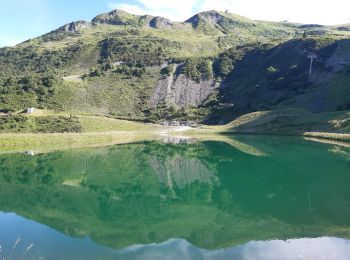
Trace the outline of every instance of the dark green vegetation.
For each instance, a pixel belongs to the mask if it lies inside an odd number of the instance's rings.
[[[213,78],[213,72],[212,63],[210,60],[202,59],[197,59],[199,60],[193,59],[187,59],[184,66],[183,72],[187,77],[198,82],[202,80],[209,80]]]
[[[303,108],[316,112],[325,112],[350,109],[350,30],[348,25],[331,27],[255,21],[229,13],[210,11],[198,14],[183,23],[173,22],[161,17],[137,16],[117,10],[97,16],[91,23],[81,21],[69,24],[45,35],[25,42],[15,47],[0,49],[0,111],[18,111],[30,106],[72,113],[83,113],[135,120],[155,121],[176,119],[201,121],[208,123],[224,123],[249,112],[287,108]],[[169,92],[159,87],[159,82],[167,78],[174,85]],[[312,70],[309,76],[310,55],[316,55]],[[219,87],[207,89],[209,85],[215,84]],[[199,96],[199,100],[190,101]],[[151,104],[152,97],[156,101]]]
[[[344,60],[350,53],[350,40],[336,40],[330,37],[324,38],[314,37],[305,39],[297,39],[286,42],[272,48],[265,48],[251,51],[235,64],[235,69],[225,78],[225,88],[221,90],[222,103],[234,103],[234,107],[225,112],[228,117],[232,117],[232,113],[237,115],[255,111],[261,111],[286,107],[304,108],[314,112],[339,111],[350,109],[350,67]],[[317,58],[313,63],[311,74],[309,76],[310,60],[307,56],[311,53],[317,53]],[[217,115],[222,118],[223,113]]]
[[[77,117],[56,116],[34,117],[28,117],[20,115],[14,115],[12,116],[0,116],[0,133],[24,133],[28,132],[35,133],[54,133],[77,132],[82,132],[82,127]]]
[[[175,237],[183,238],[201,248],[224,248],[254,240],[262,240],[328,236],[350,238],[350,216],[349,163],[350,149],[339,146],[308,142],[298,138],[291,138],[239,136],[230,143],[210,142],[176,145],[153,142],[123,145],[105,148],[63,151],[32,156],[24,154],[0,155],[0,211],[12,212],[49,226],[61,232],[74,237],[90,236],[98,244],[119,248],[141,243],[162,242]],[[30,234],[23,239],[31,240]]]

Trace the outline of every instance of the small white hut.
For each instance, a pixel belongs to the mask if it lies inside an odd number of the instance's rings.
[[[28,108],[27,108],[26,112],[28,113],[26,114],[31,114],[35,112],[36,110],[36,108],[32,107]]]

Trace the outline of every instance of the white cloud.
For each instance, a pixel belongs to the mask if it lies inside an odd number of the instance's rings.
[[[136,14],[149,14],[157,16],[162,16],[170,19],[174,21],[182,21],[187,19],[191,17],[195,12],[195,8],[198,0],[178,0],[174,1],[160,0],[137,0],[137,4],[117,3],[110,3],[109,5],[110,9],[122,9],[128,12]]]
[[[140,15],[144,15],[147,11],[139,6],[135,5],[125,4],[110,4],[109,7],[111,9],[118,9],[126,11],[132,14]]]
[[[224,11],[228,10],[232,13],[239,1],[222,0],[218,1],[212,0],[204,0],[202,1],[198,1],[200,2],[199,4],[198,11],[206,11],[211,10]]]
[[[295,0],[291,1],[271,0],[258,1],[256,0],[240,0],[238,1],[225,1],[228,2],[234,2],[237,4],[232,4],[227,8],[231,11],[255,19],[278,21],[285,20],[289,20],[293,22],[308,23],[331,24],[349,23],[350,15],[348,11],[350,8],[350,0],[334,0],[330,1],[310,0]],[[211,0],[206,0],[206,2],[214,2]]]
[[[136,4],[128,4],[126,0],[124,3],[113,3],[108,6],[112,9],[123,9],[129,12],[137,14],[147,14],[158,15],[166,17],[176,21],[182,21],[189,18],[194,14],[200,11],[217,10],[225,11],[225,10],[254,19],[275,21],[288,20],[293,22],[308,23],[335,24],[350,23],[350,15],[348,11],[350,8],[350,0],[334,0],[330,1],[310,0],[263,0],[173,0],[137,0]]]

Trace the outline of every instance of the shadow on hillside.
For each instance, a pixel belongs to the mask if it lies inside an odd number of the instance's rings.
[[[350,40],[346,39],[334,41],[333,43],[325,43],[321,42],[316,38],[308,38],[304,39],[297,39],[288,41],[272,48],[264,47],[248,51],[245,53],[243,58],[235,63],[235,68],[227,77],[223,82],[219,92],[220,104],[229,104],[234,107],[220,107],[206,118],[206,123],[223,124],[231,121],[241,115],[255,111],[271,110],[280,107],[300,107],[315,112],[325,112],[331,110],[335,110],[339,107],[344,107],[348,102],[346,94],[340,96],[330,104],[330,98],[326,84],[330,78],[340,71],[344,71],[350,63],[350,56],[346,55],[334,55],[348,51],[350,44]],[[313,61],[312,76],[309,75],[310,63],[309,54],[314,54],[318,57]],[[311,86],[317,87],[311,92]]]

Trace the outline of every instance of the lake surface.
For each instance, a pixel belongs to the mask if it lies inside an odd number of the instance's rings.
[[[208,259],[350,259],[350,183],[350,148],[340,145],[314,142],[295,137],[249,136],[222,137],[219,141],[167,140],[123,145],[101,148],[70,150],[38,154],[32,152],[0,155],[0,259]]]

